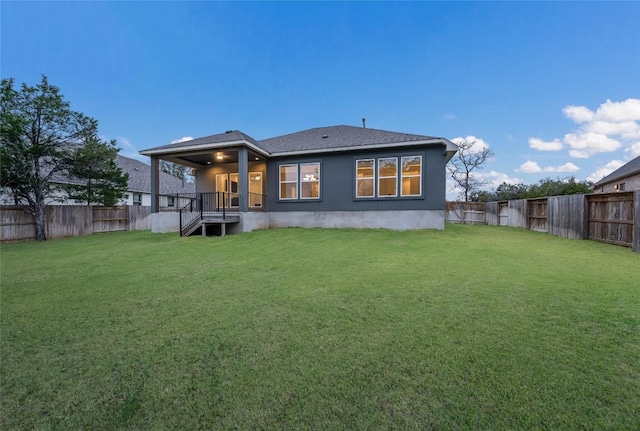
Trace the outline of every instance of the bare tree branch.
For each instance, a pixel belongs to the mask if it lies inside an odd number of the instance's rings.
[[[494,155],[493,151],[487,147],[480,149],[473,148],[476,141],[465,141],[458,143],[458,150],[456,156],[452,159],[447,167],[455,184],[463,191],[459,194],[468,202],[471,193],[477,191],[489,182],[480,179],[473,173],[482,169],[485,162]]]

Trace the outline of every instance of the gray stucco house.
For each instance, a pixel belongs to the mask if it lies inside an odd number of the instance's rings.
[[[195,232],[244,232],[256,229],[283,227],[357,227],[403,229],[444,229],[446,164],[457,151],[457,145],[443,138],[340,125],[316,128],[258,141],[238,130],[139,151],[151,158],[152,232],[179,231],[186,235]],[[192,167],[195,178],[196,190],[192,200],[177,214],[158,210],[159,159]]]

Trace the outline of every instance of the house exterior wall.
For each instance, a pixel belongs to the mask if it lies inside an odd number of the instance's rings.
[[[211,193],[216,192],[216,175],[221,174],[238,173],[239,171],[238,163],[225,163],[213,165],[207,168],[203,168],[195,170],[195,175],[196,193]],[[249,161],[248,166],[248,172],[260,172],[263,174],[263,178],[266,178],[267,164],[263,161]],[[266,184],[263,179],[263,194],[266,194]]]
[[[445,210],[389,210],[385,211],[302,211],[268,212],[268,228],[296,227],[313,228],[317,227],[324,228],[380,228],[396,230],[429,229],[436,229],[443,230],[445,222]]]
[[[443,147],[437,146],[424,147],[396,148],[387,150],[359,152],[344,152],[270,159],[267,168],[271,174],[267,179],[267,208],[270,213],[291,212],[361,211],[439,210],[444,211],[446,204],[446,175],[445,171],[446,161]],[[420,196],[410,197],[390,197],[356,198],[356,160],[383,157],[396,157],[411,156],[422,155],[422,192]],[[279,166],[283,164],[320,162],[320,198],[304,200],[279,200]]]
[[[602,185],[597,187],[595,191],[597,193],[614,193],[620,191],[629,191],[640,190],[640,173],[624,178],[620,178],[611,182]],[[618,185],[624,182],[624,190],[620,190],[616,189],[617,184]]]

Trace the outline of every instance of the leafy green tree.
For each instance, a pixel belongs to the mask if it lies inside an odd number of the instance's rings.
[[[14,79],[3,79],[1,83],[0,122],[0,157],[1,161],[0,186],[4,191],[13,195],[15,200],[25,204],[25,211],[34,217],[37,241],[46,240],[44,210],[46,201],[54,198],[58,195],[60,188],[56,183],[51,181],[56,175],[65,174],[75,148],[68,143],[79,141],[84,135],[96,133],[97,121],[80,113],[70,110],[69,104],[60,93],[58,88],[49,84],[47,78],[43,76],[40,84],[32,87],[23,83],[19,91],[14,89]]]
[[[170,161],[160,160],[159,166],[161,171],[185,181],[189,182],[191,178],[189,174],[189,168],[186,166],[171,162]]]
[[[81,147],[77,144],[97,135],[97,121],[79,112],[73,111],[57,87],[49,84],[47,78],[43,75],[40,83],[32,87],[24,82],[18,90],[14,88],[15,81],[11,78],[2,80],[0,86],[0,190],[14,197],[15,202],[24,205],[24,210],[34,217],[37,241],[46,240],[45,229],[45,204],[49,201],[58,200],[66,192],[59,178],[68,178],[72,169],[81,158],[77,158],[76,152]]]
[[[591,192],[592,184],[586,181],[582,182],[575,179],[575,177],[569,177],[562,179],[558,178],[556,179],[546,178],[542,179],[536,184],[530,186],[524,197],[527,198],[532,198],[550,196],[555,196],[576,194],[587,193]]]
[[[501,183],[494,192],[480,191],[476,192],[471,195],[471,200],[481,202],[522,199],[565,195],[591,193],[592,183],[585,181],[577,181],[574,177],[562,178],[555,179],[547,178],[541,179],[538,183],[531,185]]]
[[[119,150],[116,146],[115,139],[109,142],[100,140],[97,136],[87,136],[81,146],[76,150],[70,163],[68,172],[71,183],[63,186],[69,197],[77,202],[89,205],[96,204],[106,206],[115,206],[120,200],[126,196],[128,177],[116,163],[116,157]]]
[[[522,199],[528,190],[528,186],[520,183],[515,184],[511,184],[504,182],[496,188],[495,195],[495,200],[505,200]]]

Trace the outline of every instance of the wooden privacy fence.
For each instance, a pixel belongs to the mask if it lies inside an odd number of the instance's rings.
[[[634,219],[634,193],[614,193],[616,194],[596,195],[587,196],[588,212],[588,237],[591,239],[612,244],[633,247]],[[640,218],[636,212],[635,219]]]
[[[603,194],[555,196],[546,198],[480,203],[474,203],[473,211],[478,213],[483,212],[484,222],[489,225],[517,227],[551,234],[557,236],[574,239],[589,239],[617,245],[630,247],[636,252],[640,252],[640,191]],[[459,202],[448,202],[447,207],[447,221],[455,223],[465,223],[464,210],[469,203]]]
[[[485,215],[485,204],[481,202],[447,202],[447,221],[452,223],[475,224],[486,224]]]
[[[150,229],[149,221],[150,207],[136,206],[110,207],[100,207],[65,205],[52,205],[45,207],[45,232],[48,239],[56,238],[88,235],[97,233],[132,230],[145,230]],[[0,211],[0,241],[14,241],[35,239],[35,224],[32,216],[23,211],[22,206],[1,206]]]

